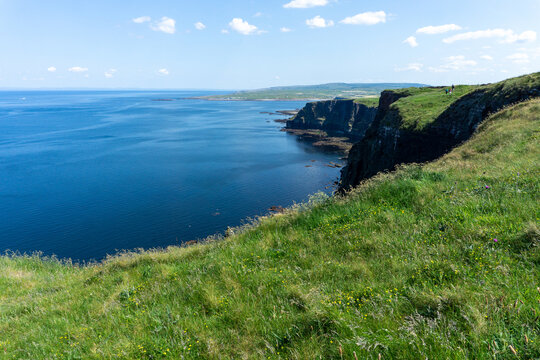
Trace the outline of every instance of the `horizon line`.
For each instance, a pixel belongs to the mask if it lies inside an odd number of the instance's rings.
[[[304,87],[330,85],[335,84],[358,85],[406,84],[411,84],[427,86],[436,86],[436,85],[413,82],[327,82],[329,83],[324,83],[292,85],[278,85],[266,87],[250,88],[225,89],[223,88],[153,88],[131,87],[106,88],[102,87],[27,87],[0,87],[0,91],[82,91],[232,91],[236,92],[243,91],[255,91],[272,89],[276,88],[297,87]]]

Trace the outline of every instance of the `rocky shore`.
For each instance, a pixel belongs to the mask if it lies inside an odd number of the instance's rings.
[[[295,129],[283,128],[281,131],[297,136],[301,139],[310,142],[314,146],[326,150],[330,151],[334,151],[342,153],[348,153],[353,145],[353,141],[348,137],[344,136],[340,137],[336,136],[329,136],[327,132],[321,130],[313,129]]]
[[[471,137],[479,124],[491,114],[517,102],[540,96],[540,72],[492,84],[475,86],[464,86],[464,93],[445,98],[443,88],[435,87],[412,88],[382,91],[378,106],[369,106],[353,100],[334,100],[309,103],[288,121],[282,130],[310,142],[315,146],[348,154],[347,166],[343,169],[339,189],[343,191],[355,187],[362,181],[380,172],[394,170],[397,165],[404,163],[432,161]],[[414,112],[421,111],[423,106],[429,107],[435,98],[443,107],[430,118],[424,114],[422,124],[416,123]]]
[[[375,117],[377,107],[371,107],[358,103],[353,100],[331,100],[309,103],[286,122],[286,126],[282,131],[295,135],[304,140],[311,142],[313,146],[319,147],[327,150],[340,152],[345,154],[349,152],[355,142],[361,139]]]
[[[490,115],[510,105],[540,96],[540,72],[488,85],[476,86],[473,90],[456,99],[425,125],[418,127],[410,127],[410,119],[405,119],[404,114],[412,108],[420,108],[431,99],[426,94],[430,89],[418,94],[410,91],[391,90],[385,91],[381,94],[378,111],[373,122],[362,139],[353,146],[349,153],[347,166],[343,169],[340,184],[340,190],[344,191],[356,186],[366,179],[380,172],[393,170],[400,164],[435,160],[471,137],[480,123]],[[440,88],[431,88],[434,96],[443,96]]]

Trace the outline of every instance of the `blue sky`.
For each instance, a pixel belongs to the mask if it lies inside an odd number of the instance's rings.
[[[540,70],[540,0],[439,0],[385,0],[375,1],[353,0],[132,0],[128,1],[102,0],[84,1],[62,0],[0,0],[0,88],[161,88],[242,89],[284,85],[336,82],[418,82],[430,84],[485,83]]]

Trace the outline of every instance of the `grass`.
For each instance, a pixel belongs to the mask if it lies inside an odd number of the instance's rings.
[[[408,96],[400,99],[391,106],[399,110],[399,112],[403,119],[402,126],[403,128],[419,130],[423,129],[427,125],[432,122],[447,109],[450,105],[463,96],[478,88],[478,86],[462,85],[458,85],[452,94],[446,94],[445,89],[451,89],[451,87],[441,88],[412,88],[403,90]]]
[[[405,96],[401,98],[391,105],[391,108],[398,111],[402,120],[400,126],[401,128],[416,131],[422,131],[426,126],[430,124],[452,104],[462,97],[472,92],[472,91],[481,89],[486,91],[487,96],[492,96],[498,94],[508,94],[519,89],[538,89],[540,86],[540,72],[510,79],[497,83],[486,85],[457,85],[453,94],[446,94],[445,89],[451,89],[451,86],[443,87],[416,87],[394,90],[392,91]]]
[[[378,107],[379,103],[379,97],[369,97],[365,98],[358,98],[353,101],[356,103],[362,104],[369,107]]]
[[[253,227],[230,230],[227,239],[181,248],[122,255],[94,265],[81,267],[35,256],[0,256],[0,359],[177,359],[184,358],[263,359],[381,359],[399,358],[422,359],[531,359],[540,357],[540,232],[539,228],[540,162],[540,99],[508,108],[485,121],[471,140],[434,163],[405,166],[396,172],[375,177],[344,198],[316,199],[301,209],[259,220]]]
[[[229,94],[206,96],[201,98],[212,100],[331,100],[337,97],[342,98],[349,99],[375,96],[379,96],[380,92],[386,89],[398,89],[407,86],[424,86],[420,84],[394,83],[357,84],[335,83],[333,84],[327,84],[307,86],[298,86],[276,87],[256,90],[240,91]]]

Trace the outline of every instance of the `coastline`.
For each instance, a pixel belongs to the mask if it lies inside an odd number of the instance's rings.
[[[346,155],[350,151],[354,144],[353,140],[351,138],[343,136],[333,136],[322,130],[316,129],[291,129],[284,127],[279,131],[285,132],[298,137],[301,140],[309,142],[313,147],[320,148],[324,150],[333,151]]]
[[[380,174],[346,197],[312,197],[307,204],[288,209],[273,208],[277,215],[257,218],[249,225],[229,229],[224,237],[156,250],[123,252],[89,267],[36,256],[2,256],[0,262],[3,315],[0,324],[5,331],[0,339],[0,353],[10,357],[41,359],[55,355],[115,358],[121,349],[125,358],[175,358],[212,358],[218,353],[230,358],[253,358],[261,355],[274,359],[277,351],[267,346],[277,339],[281,358],[341,358],[377,358],[423,357],[427,348],[429,358],[446,358],[451,350],[465,358],[480,358],[491,350],[491,344],[513,344],[526,357],[538,353],[537,314],[533,311],[537,305],[538,263],[538,228],[535,221],[538,164],[536,160],[539,105],[537,101],[507,109],[480,127],[477,136],[434,163],[404,166],[392,173]],[[360,333],[371,334],[384,331],[386,344],[379,355],[370,348],[359,348],[350,324]],[[428,335],[444,340],[439,347],[424,347],[424,328],[436,321]],[[423,332],[401,337],[408,319]]]
[[[89,135],[82,130],[77,142],[67,141],[73,150],[66,154],[64,148],[56,150],[57,159],[69,159],[81,153],[104,153],[105,163],[124,164],[121,171],[113,174],[92,159],[79,161],[77,166],[59,164],[43,169],[38,176],[23,177],[24,183],[7,180],[4,186],[13,193],[46,187],[60,195],[41,195],[42,202],[49,205],[46,212],[34,215],[28,205],[13,198],[4,201],[0,209],[7,214],[15,214],[9,222],[0,222],[5,237],[0,242],[1,249],[30,254],[40,250],[44,255],[77,261],[101,260],[119,250],[163,248],[224,232],[230,226],[237,226],[256,216],[266,215],[273,206],[287,206],[307,200],[311,194],[323,191],[329,194],[336,189],[326,187],[339,176],[339,172],[326,166],[332,161],[340,163],[338,154],[314,150],[279,131],[282,126],[273,121],[293,116],[305,102],[288,103],[267,102],[233,103],[222,102],[212,103],[179,99],[192,94],[126,92],[97,95],[91,105],[92,109],[118,110],[114,116],[125,121],[98,128]],[[51,109],[46,115],[54,119],[58,105],[83,117],[86,108],[76,107],[78,101],[87,101],[88,94],[57,93],[49,94],[35,93],[36,100],[23,105]],[[77,235],[77,241],[71,240],[64,234],[68,231],[74,233],[105,211],[118,219],[113,227],[107,221]],[[118,147],[117,142],[150,147],[152,151],[141,150],[110,152]],[[61,190],[56,190],[58,172],[82,179],[78,181],[65,180]],[[80,193],[81,186],[90,181],[106,191]],[[38,138],[43,148],[61,138],[61,134]],[[141,203],[143,197],[157,209],[164,205],[167,211],[147,211]],[[192,208],[188,203],[190,198],[202,194],[202,199]],[[35,241],[24,242],[32,231],[39,235]],[[43,113],[33,112],[32,121],[39,123]],[[226,189],[223,195],[218,195],[223,183]],[[72,121],[64,126],[78,128]],[[248,194],[256,190],[257,200]],[[23,107],[14,100],[14,108]],[[199,140],[208,146],[201,148]],[[114,130],[115,139],[108,135]],[[157,129],[142,136],[149,129]],[[227,191],[227,186],[238,191]],[[60,201],[68,206],[57,206]],[[120,184],[130,184],[128,189]],[[134,221],[143,217],[145,221]]]
[[[206,97],[188,97],[182,99],[193,100],[219,101],[232,102],[240,102],[244,101],[259,102],[304,102],[302,101],[311,102],[322,101],[329,100],[333,100],[330,98],[320,98],[322,99],[314,98],[290,98],[282,99],[284,98],[268,99],[264,98],[258,99],[226,98],[228,99],[210,98]]]

